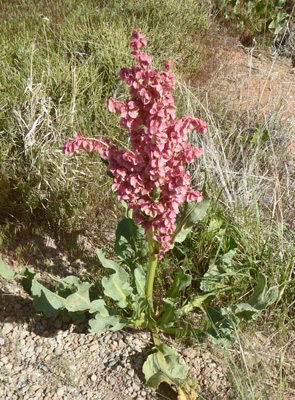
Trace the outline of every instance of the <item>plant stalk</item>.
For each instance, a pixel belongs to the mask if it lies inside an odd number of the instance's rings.
[[[147,233],[148,242],[149,250],[149,262],[146,281],[145,289],[145,293],[148,300],[148,301],[153,302],[153,287],[155,275],[158,259],[156,254],[155,253],[155,243],[153,239],[153,236],[152,227],[150,227]]]

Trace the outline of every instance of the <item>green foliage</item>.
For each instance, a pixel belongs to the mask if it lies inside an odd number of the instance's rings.
[[[3,278],[7,280],[13,280],[17,274],[9,268],[6,265],[3,261],[4,260],[0,259],[0,273]]]
[[[274,286],[270,288],[267,288],[267,278],[264,274],[260,274],[258,283],[252,295],[247,302],[241,303],[235,306],[234,311],[235,315],[246,320],[250,320],[251,318],[255,318],[258,312],[264,309],[275,302],[278,296],[278,287]]]
[[[231,277],[236,273],[235,269],[233,267],[233,258],[236,253],[236,249],[234,249],[225,254],[221,256],[217,256],[215,262],[209,265],[208,271],[204,275],[200,284],[200,289],[205,292],[209,292],[215,290],[224,286],[226,278]]]
[[[155,346],[148,357],[143,366],[143,371],[148,385],[155,388],[159,386],[163,381],[171,385],[176,386],[179,394],[179,399],[183,399],[192,400],[196,399],[196,395],[194,389],[196,385],[196,380],[192,379],[187,379],[187,377],[184,365],[179,362],[179,357],[176,351],[164,344],[160,344]]]
[[[107,330],[114,331],[120,330],[126,325],[128,321],[122,317],[118,311],[108,308],[105,303],[103,299],[99,299],[92,302],[91,307],[89,311],[91,313],[95,313],[95,316],[89,322],[89,331],[95,333],[99,333],[103,332]]]
[[[278,288],[276,287],[267,288],[267,276],[260,274],[256,287],[251,297],[245,302],[240,303],[223,308],[211,307],[206,307],[207,316],[211,325],[207,331],[207,332],[211,337],[214,342],[221,343],[226,346],[231,345],[235,340],[234,332],[236,327],[241,319],[246,321],[257,318],[258,313],[275,302],[278,296]]]
[[[127,272],[121,267],[113,261],[106,259],[102,250],[98,250],[97,253],[99,259],[102,265],[107,269],[110,274],[110,278],[104,277],[101,282],[104,289],[104,294],[114,300],[120,308],[125,308],[128,303],[127,297],[132,293],[132,289],[129,283],[129,276]]]
[[[125,217],[119,223],[117,227],[116,234],[116,240],[114,249],[117,256],[121,259],[127,261],[133,261],[137,259],[141,262],[146,258],[148,249],[145,238],[144,229],[134,223],[134,219]]]
[[[196,223],[204,218],[210,203],[210,199],[206,199],[201,202],[184,203],[176,220],[176,228],[172,236],[172,242],[183,242],[191,231],[193,227]]]
[[[249,29],[254,33],[258,33],[271,31],[276,35],[290,17],[289,13],[284,11],[284,7],[287,3],[286,0],[266,1],[268,0],[216,0],[216,8],[223,14],[225,20],[233,22],[235,21],[242,30]]]

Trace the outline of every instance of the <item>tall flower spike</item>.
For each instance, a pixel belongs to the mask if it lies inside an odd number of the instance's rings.
[[[124,101],[109,99],[107,103],[110,112],[121,114],[121,126],[125,128],[131,140],[131,150],[120,150],[106,139],[89,139],[78,134],[72,142],[66,142],[63,148],[64,153],[70,155],[76,154],[81,149],[88,151],[98,151],[101,157],[109,161],[108,170],[114,175],[114,182],[112,188],[116,193],[119,200],[123,200],[128,203],[128,207],[134,211],[133,215],[136,222],[144,228],[146,232],[152,226],[153,238],[159,245],[158,259],[162,258],[164,253],[170,248],[171,236],[175,229],[175,223],[181,202],[200,202],[204,199],[201,192],[188,188],[191,182],[189,172],[184,167],[202,155],[203,150],[191,146],[187,141],[188,133],[195,130],[204,135],[207,130],[205,121],[196,119],[189,115],[176,120],[176,108],[172,94],[175,84],[175,77],[169,73],[171,61],[166,61],[163,73],[156,69],[150,69],[151,58],[141,50],[147,45],[145,37],[138,28],[132,32],[132,39],[130,43],[131,53],[138,65],[128,68],[122,68],[118,76],[130,87],[130,98]]]

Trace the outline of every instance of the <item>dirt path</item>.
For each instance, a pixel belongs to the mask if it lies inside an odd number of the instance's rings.
[[[291,59],[271,55],[270,51],[259,51],[254,48],[247,48],[236,42],[231,41],[225,45],[219,53],[218,58],[219,66],[214,75],[210,80],[211,90],[221,93],[228,107],[245,114],[248,121],[256,121],[256,123],[267,126],[271,118],[276,118],[278,123],[282,123],[289,132],[290,136],[289,149],[295,153],[295,70],[292,66]]]

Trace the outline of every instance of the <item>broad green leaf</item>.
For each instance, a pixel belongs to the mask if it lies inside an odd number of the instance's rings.
[[[0,276],[7,280],[13,280],[17,274],[12,270],[8,267],[7,266],[1,258],[0,259]]]
[[[203,219],[206,213],[211,200],[205,199],[201,202],[184,203],[184,204],[176,220],[176,228],[172,236],[171,242],[183,242],[195,224],[199,221]]]
[[[64,304],[66,309],[71,312],[78,312],[90,310],[91,304],[89,296],[89,290],[92,285],[86,282],[81,282],[78,287],[77,291],[66,298]]]
[[[119,313],[114,310],[107,308],[105,303],[103,299],[92,301],[91,306],[90,313],[95,313],[95,316],[89,322],[89,331],[95,333],[101,333],[107,330],[116,331],[121,329],[127,324],[127,320],[124,320]]]
[[[58,294],[65,299],[65,308],[70,312],[79,312],[86,311],[90,309],[90,299],[89,294],[90,288],[94,285],[87,282],[84,282],[79,278],[75,276],[69,276],[65,278],[60,278],[50,275],[49,276],[55,281],[59,282],[60,286],[60,291],[59,289]]]
[[[36,310],[44,312],[46,316],[50,317],[51,316],[56,316],[59,310],[64,309],[65,299],[53,292],[48,289],[37,281],[36,276],[33,277],[31,288],[31,295],[33,298],[33,303]]]
[[[85,313],[73,312],[68,312],[68,315],[75,321],[80,323],[85,321]]]
[[[247,302],[241,303],[234,307],[234,311],[236,315],[243,318],[247,320],[253,318],[253,316],[259,312],[275,302],[278,296],[278,287],[275,286],[268,289],[267,286],[267,278],[265,274],[260,274],[258,283],[252,295]]]
[[[210,328],[205,332],[210,336],[212,341],[217,344],[221,344],[228,348],[231,345],[235,342],[234,332],[235,330],[235,326],[238,322],[238,320],[233,314],[230,308],[225,308],[207,307],[206,311],[209,321],[211,325]]]
[[[184,269],[181,269],[176,275],[172,284],[172,285],[166,294],[167,298],[174,298],[179,296],[179,292],[184,289],[190,285],[192,280],[192,276],[186,273]]]
[[[128,305],[128,301],[127,297],[132,293],[132,288],[129,283],[129,276],[127,272],[123,268],[113,261],[105,258],[104,254],[102,250],[98,250],[97,253],[99,259],[103,266],[107,269],[110,274],[110,277],[104,277],[101,282],[104,289],[104,294],[109,297],[116,301],[116,302],[119,307],[124,308]]]
[[[196,394],[194,388],[197,383],[193,380],[189,380],[186,375],[185,366],[179,362],[179,357],[176,351],[164,344],[161,344],[153,348],[153,353],[149,355],[143,366],[143,371],[148,386],[155,388],[159,386],[163,382],[176,386],[178,391],[179,399],[186,400],[196,400]]]
[[[133,219],[129,218],[123,218],[118,225],[116,232],[115,253],[116,251],[117,256],[125,260],[132,258],[144,257],[146,253],[145,249],[146,243],[144,229],[139,226],[135,223]]]

